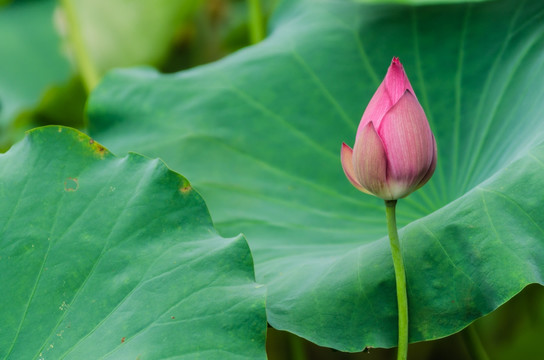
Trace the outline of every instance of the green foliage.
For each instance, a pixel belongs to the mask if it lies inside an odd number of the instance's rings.
[[[179,1],[175,0],[146,0],[137,2],[122,0],[113,1],[107,0],[61,0],[66,38],[70,40],[68,44],[74,54],[87,85],[91,90],[106,71],[112,68],[146,64],[158,65],[163,62],[183,21],[195,11],[200,0]]]
[[[540,1],[502,1],[473,4],[424,7],[378,6],[335,1],[312,2],[312,6],[285,1],[274,18],[271,34],[264,42],[213,64],[173,75],[163,75],[144,69],[113,72],[93,93],[88,107],[92,134],[119,152],[133,150],[164,159],[170,166],[186,175],[205,197],[219,232],[229,237],[241,231],[247,236],[255,261],[257,280],[268,286],[267,313],[270,324],[279,329],[286,329],[322,345],[346,351],[359,351],[366,346],[389,347],[396,345],[396,309],[393,275],[381,201],[359,193],[346,181],[340,166],[339,154],[341,141],[352,142],[361,112],[385,73],[392,56],[400,56],[437,137],[439,158],[435,176],[422,190],[399,202],[400,235],[407,268],[412,341],[435,339],[458,331],[475,319],[497,308],[531,282],[542,283],[544,258],[544,216],[542,212],[544,160],[542,109],[543,91],[544,4]]]
[[[165,358],[188,359],[263,359],[266,324],[264,305],[264,288],[254,282],[252,259],[244,237],[222,238],[215,231],[203,200],[185,178],[167,169],[164,163],[134,154],[119,158],[85,135],[69,128],[47,127],[34,130],[21,142],[0,157],[0,269],[2,290],[6,296],[0,297],[0,357],[4,359],[152,359]]]
[[[5,7],[0,8],[0,41],[2,52],[0,59],[0,152],[4,151],[18,138],[21,131],[20,127],[12,127],[14,120],[21,111],[30,109],[36,105],[44,92],[52,85],[67,81],[70,75],[69,63],[66,58],[62,55],[58,37],[53,27],[53,10],[56,2],[52,0],[40,1],[15,1]]]
[[[0,42],[4,51],[0,57],[0,152],[4,152],[16,141],[22,138],[25,131],[37,126],[52,124],[63,124],[82,129],[84,125],[83,107],[89,90],[93,88],[107,71],[113,68],[137,65],[152,65],[169,72],[175,71],[218,59],[226,54],[249,44],[248,23],[248,4],[243,0],[138,1],[114,0],[109,1],[65,0],[25,1],[21,0],[0,8]],[[265,0],[262,15],[271,13],[275,0]]]
[[[537,0],[488,2],[447,0],[349,0],[282,1],[265,40],[216,63],[165,76],[148,67],[113,71],[92,94],[88,107],[89,129],[93,136],[117,152],[135,151],[162,159],[189,178],[209,204],[218,235],[203,200],[183,177],[167,169],[161,162],[133,154],[119,159],[82,133],[58,126],[34,130],[0,159],[0,284],[7,295],[0,300],[0,358],[128,358],[147,357],[264,359],[265,288],[254,281],[253,260],[258,282],[267,286],[266,310],[269,323],[322,345],[346,351],[396,346],[396,308],[393,273],[382,201],[355,191],[342,173],[339,156],[342,141],[353,144],[355,130],[365,106],[382,79],[392,56],[400,56],[438,140],[439,156],[436,175],[424,188],[398,203],[400,235],[407,268],[412,342],[439,338],[455,332],[504,303],[530,283],[544,283],[544,216],[542,212],[544,167],[544,87],[544,4]],[[110,68],[149,64],[167,72],[207,62],[248,43],[248,0],[182,1],[0,0],[0,151],[5,151],[27,128],[41,124],[62,124],[85,128],[83,109],[87,94]],[[512,347],[489,338],[494,331],[514,322],[538,335],[541,324],[539,307],[521,305],[478,327],[486,330],[482,340],[501,343],[490,352],[491,358],[530,357],[538,338],[519,336]],[[265,15],[256,11],[253,20],[255,40]],[[63,45],[54,30],[53,18],[64,36]],[[76,70],[84,79],[71,75],[68,56]],[[265,0],[262,12],[268,12],[275,0]],[[291,346],[301,354],[300,342]]]

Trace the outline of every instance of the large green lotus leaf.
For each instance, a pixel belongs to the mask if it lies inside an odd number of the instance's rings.
[[[201,359],[265,359],[264,343],[266,327],[264,304],[264,288],[254,282],[252,259],[246,241],[242,236],[223,238],[214,230],[204,201],[185,179],[167,168],[162,162],[131,154],[119,159],[85,135],[69,128],[47,127],[31,131],[25,139],[0,156],[0,282],[3,294],[0,300],[0,357],[4,359]]]
[[[366,346],[389,347],[396,345],[396,304],[394,280],[382,200],[357,192],[346,179],[340,165],[341,142],[352,144],[360,117],[394,55],[400,57],[422,104],[438,141],[438,167],[432,180],[415,194],[399,201],[398,218],[408,277],[411,342],[437,338],[460,330],[475,319],[497,308],[529,283],[544,281],[544,215],[542,211],[544,168],[544,106],[544,2],[505,0],[485,3],[426,7],[375,6],[336,1],[283,4],[276,14],[270,36],[264,42],[211,65],[172,75],[162,75],[144,68],[112,73],[90,98],[89,112],[92,134],[119,151],[135,150],[164,159],[171,167],[186,174],[206,199],[219,232],[229,236],[242,230],[247,237],[255,259],[257,280],[268,284],[267,317],[272,326],[294,332],[314,342],[346,351],[359,351]]]
[[[44,92],[50,85],[68,80],[70,72],[68,61],[62,56],[58,37],[54,29],[53,18],[53,12],[56,1],[52,0],[45,0],[41,1],[15,1],[7,6],[0,9],[0,141],[6,136],[5,132],[8,126],[21,110],[35,106]]]

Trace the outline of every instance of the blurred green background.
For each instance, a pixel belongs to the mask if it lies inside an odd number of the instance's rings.
[[[260,40],[264,35],[265,23],[276,5],[276,0],[257,1],[235,0],[142,0],[138,1],[110,0],[2,0],[0,7],[0,152],[4,152],[30,128],[52,124],[61,124],[81,129],[85,127],[84,106],[89,92],[107,71],[114,68],[134,66],[152,66],[163,72],[174,72],[218,60],[226,55]]]

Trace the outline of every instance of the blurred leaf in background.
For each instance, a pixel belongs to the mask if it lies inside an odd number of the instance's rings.
[[[46,90],[52,97],[55,90],[52,86],[62,84],[68,81],[72,73],[69,63],[62,53],[59,38],[54,28],[53,21],[53,13],[56,0],[43,0],[41,1],[14,1],[0,9],[0,152],[5,151],[16,140],[20,138],[25,130],[32,126],[29,119],[21,119],[15,124],[16,119],[22,111],[31,112],[33,108],[39,104]],[[82,106],[79,111],[81,118]]]
[[[113,68],[140,65],[160,65],[165,61],[179,28],[186,20],[192,16],[202,1],[198,0],[142,0],[138,1],[120,0],[61,0],[61,27],[63,35],[67,40],[67,45],[71,55],[77,64],[86,86],[90,90],[97,84],[104,73]]]
[[[177,71],[216,60],[250,43],[249,24],[249,2],[241,0],[190,0],[186,1],[168,0],[155,1],[147,0],[132,1],[122,0],[64,0],[22,1],[4,2],[0,12],[0,129],[0,151],[5,151],[30,128],[50,124],[61,124],[84,129],[83,109],[88,91],[94,87],[105,73],[112,68],[143,65],[152,66],[167,72]],[[262,8],[264,21],[273,9],[276,1],[266,0]]]

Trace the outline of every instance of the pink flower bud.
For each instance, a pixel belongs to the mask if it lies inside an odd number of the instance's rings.
[[[341,159],[343,169],[349,181],[359,190],[386,200],[403,198],[422,186],[430,179],[436,167],[437,155],[436,143],[425,114],[415,95],[414,91],[398,58],[394,57],[385,78],[370,101],[359,124],[353,149],[344,143],[342,144]]]

